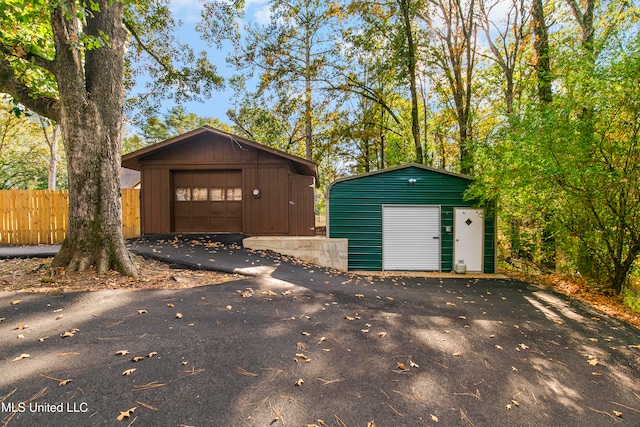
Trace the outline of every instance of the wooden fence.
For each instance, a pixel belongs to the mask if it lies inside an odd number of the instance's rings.
[[[52,244],[62,243],[65,236],[68,220],[68,194],[66,190],[1,190],[0,195],[0,245],[19,245]],[[126,189],[122,191],[123,225],[123,233],[125,238],[140,236],[140,205],[139,190],[133,189]]]

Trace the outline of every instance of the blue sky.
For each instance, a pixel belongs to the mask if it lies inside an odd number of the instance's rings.
[[[219,51],[216,47],[210,47],[200,39],[199,34],[195,31],[195,27],[200,19],[200,13],[202,5],[201,0],[170,0],[170,7],[176,19],[184,22],[181,32],[182,41],[186,42],[196,51],[206,50],[210,60],[217,68],[219,74],[225,77],[229,77],[235,72],[226,62],[226,58],[229,52],[228,46]],[[232,103],[233,91],[225,90],[213,94],[213,99],[209,102],[192,102],[184,105],[187,111],[203,117],[213,117],[230,124],[225,112],[233,107]],[[268,0],[245,0],[245,17],[241,27],[247,22],[262,24],[268,23],[270,19]],[[163,113],[170,107],[169,103]]]

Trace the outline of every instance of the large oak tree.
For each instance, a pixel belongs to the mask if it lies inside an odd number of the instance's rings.
[[[175,25],[165,0],[145,0],[133,2],[126,0],[7,0],[0,5],[0,92],[8,93],[18,102],[40,115],[59,123],[66,151],[69,182],[69,219],[66,238],[52,265],[65,267],[70,271],[85,270],[94,265],[99,273],[114,269],[124,274],[134,276],[138,274],[124,243],[121,224],[120,161],[125,85],[125,54],[129,40],[135,44],[131,50],[138,53],[147,52],[153,66],[147,66],[155,85],[162,84],[180,88],[182,98],[188,97],[187,93],[206,91],[219,85],[219,78],[204,54],[199,57],[183,46],[172,51],[170,42],[176,40],[166,33]],[[222,10],[225,16],[229,1],[217,9],[219,1],[208,2],[203,17],[211,17],[211,11]],[[177,66],[176,61],[181,58],[186,61]]]

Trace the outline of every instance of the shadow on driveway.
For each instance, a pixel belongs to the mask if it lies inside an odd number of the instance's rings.
[[[106,291],[49,295],[0,293],[0,416],[8,426],[92,426],[96,425],[187,426],[365,426],[374,419],[377,426],[569,426],[640,425],[640,335],[638,330],[549,291],[518,281],[458,278],[454,279],[358,276],[302,264],[276,254],[247,251],[234,242],[217,244],[192,237],[175,240],[173,236],[143,243],[154,254],[183,266],[186,259],[198,268],[210,263],[248,269],[253,274],[239,281],[191,289],[139,291]],[[63,413],[46,410],[62,403]]]

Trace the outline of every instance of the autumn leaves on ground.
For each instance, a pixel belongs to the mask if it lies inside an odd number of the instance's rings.
[[[141,279],[128,279],[114,274],[74,273],[48,269],[50,259],[0,260],[0,306],[0,401],[4,403],[69,404],[79,412],[58,414],[7,412],[0,415],[8,427],[111,425],[259,426],[272,425],[378,426],[547,425],[549,420],[563,419],[566,425],[601,425],[640,422],[639,331],[618,321],[623,314],[613,305],[600,312],[537,286],[514,280],[457,276],[452,278],[343,274],[272,254],[249,252],[240,247],[162,240],[144,243],[157,255],[186,256],[195,263],[215,257],[218,265],[227,253],[239,265],[263,265],[270,273],[250,277],[199,270],[171,269],[168,264],[135,256]]]

